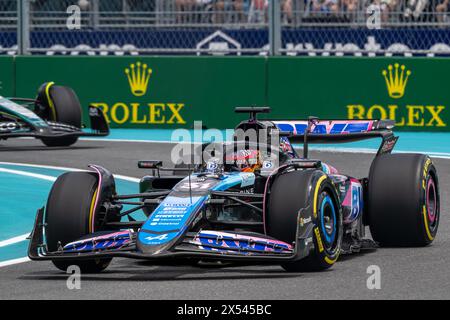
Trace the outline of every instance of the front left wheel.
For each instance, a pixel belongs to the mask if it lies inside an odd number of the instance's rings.
[[[89,172],[69,172],[58,177],[51,190],[47,203],[45,218],[46,227],[45,234],[49,251],[56,251],[68,243],[79,239],[86,235],[95,232],[98,225],[97,217],[95,213],[95,203],[98,190],[98,179],[95,173]],[[108,266],[112,259],[106,259],[78,260],[52,260],[53,264],[62,271],[66,271],[69,266],[73,265],[77,265],[83,273],[94,273],[102,271]]]

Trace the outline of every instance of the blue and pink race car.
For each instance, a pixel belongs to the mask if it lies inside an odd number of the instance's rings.
[[[78,265],[83,272],[99,272],[106,268],[114,257],[124,257],[148,260],[156,264],[190,264],[213,263],[276,264],[288,271],[317,271],[330,268],[342,255],[383,246],[425,246],[433,241],[438,230],[440,198],[436,168],[428,156],[419,154],[390,154],[397,140],[392,131],[393,122],[386,120],[321,120],[312,117],[304,121],[259,120],[256,115],[270,111],[267,107],[242,107],[235,110],[241,113],[250,113],[250,119],[242,122],[236,127],[233,141],[212,145],[206,144],[192,148],[201,153],[201,161],[182,164],[171,168],[163,167],[161,160],[139,161],[139,167],[149,170],[152,174],[142,177],[139,194],[117,195],[113,175],[101,166],[91,165],[90,171],[65,173],[56,180],[50,193],[46,207],[38,210],[29,248],[29,257],[33,260],[51,260],[58,269],[65,270],[71,265]],[[344,175],[330,165],[308,157],[308,143],[334,143],[360,140],[378,137],[382,142],[367,177],[359,178]],[[142,210],[147,218],[141,222],[132,215]],[[303,144],[302,156],[294,149],[293,144]],[[365,236],[366,225],[370,227],[371,239]]]

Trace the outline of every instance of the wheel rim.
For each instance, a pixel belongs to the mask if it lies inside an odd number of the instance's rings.
[[[327,247],[330,247],[333,243],[336,237],[336,214],[332,199],[325,191],[322,198],[320,206],[320,216],[322,233],[324,236]]]
[[[438,216],[437,207],[437,199],[436,186],[434,180],[432,176],[430,176],[427,181],[426,202],[427,213],[428,219],[432,228],[434,228],[436,224]]]

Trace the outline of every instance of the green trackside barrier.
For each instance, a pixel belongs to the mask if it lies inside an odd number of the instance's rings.
[[[231,128],[245,115],[237,116],[232,111],[234,106],[259,105],[268,105],[272,107],[271,118],[300,119],[312,114],[324,118],[352,119],[369,118],[390,118],[396,120],[398,130],[415,131],[449,131],[450,84],[448,80],[450,72],[450,58],[417,58],[275,57],[60,57],[16,57],[15,62],[15,91],[18,96],[34,96],[41,82],[52,81],[75,88],[85,109],[90,103],[104,109],[112,127],[133,128],[191,128],[194,120],[201,120],[208,128]]]
[[[368,118],[389,118],[396,121],[396,126],[399,130],[414,131],[450,131],[450,59],[440,58],[347,58],[343,57],[333,58],[281,58],[275,57],[268,60],[268,103],[274,110],[274,116],[292,118],[313,115],[323,118],[353,119]]]
[[[0,56],[0,96],[8,97],[14,95],[14,65],[12,57],[4,56]]]
[[[131,128],[192,128],[194,120],[202,120],[204,125],[211,128],[222,128],[236,123],[236,115],[232,112],[235,105],[261,105],[265,104],[266,80],[265,58],[242,57],[238,59],[214,57],[128,57],[58,57],[16,57],[16,91],[19,96],[34,96],[39,85],[47,81],[53,81],[58,84],[72,87],[76,91],[85,110],[85,120],[87,120],[87,107],[90,103],[103,108],[112,127]]]

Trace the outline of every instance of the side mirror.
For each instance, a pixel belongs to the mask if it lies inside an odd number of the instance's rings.
[[[162,165],[162,161],[158,160],[141,160],[143,161],[138,161],[138,168],[143,169],[159,169]]]

